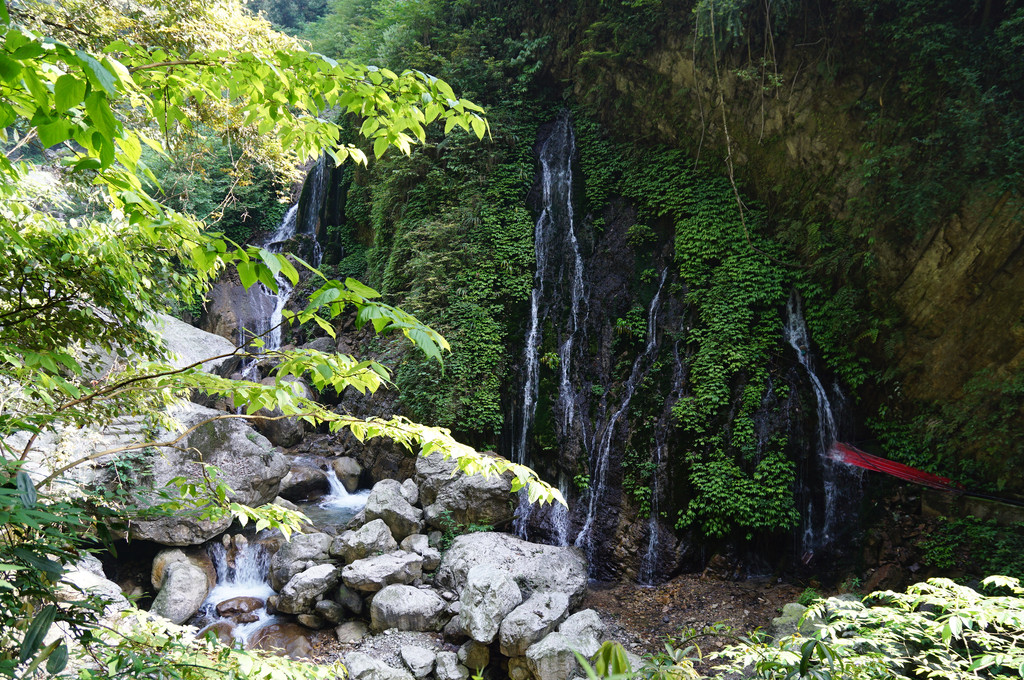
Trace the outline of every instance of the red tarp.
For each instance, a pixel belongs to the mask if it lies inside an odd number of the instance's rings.
[[[882,472],[904,480],[945,491],[962,492],[964,488],[959,484],[947,478],[924,472],[903,464],[866,453],[847,444],[840,442],[834,442],[830,454],[832,459],[873,471]]]

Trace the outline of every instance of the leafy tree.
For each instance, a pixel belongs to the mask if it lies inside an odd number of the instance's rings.
[[[127,632],[101,633],[96,627],[101,604],[84,597],[59,605],[55,586],[88,537],[102,535],[104,510],[53,497],[48,487],[68,469],[108,451],[57,466],[46,479],[33,479],[21,468],[37,434],[63,427],[101,427],[127,415],[167,425],[169,407],[197,389],[225,398],[249,416],[266,407],[363,438],[385,435],[411,448],[454,456],[466,472],[513,472],[515,488],[528,487],[533,499],[561,499],[529,470],[476,452],[452,439],[448,432],[397,418],[364,420],[334,413],[289,389],[289,378],[302,377],[318,389],[376,391],[390,373],[377,362],[310,351],[278,352],[273,386],[233,380],[202,372],[200,363],[177,369],[168,363],[160,338],[146,326],[157,313],[201,293],[225,267],[235,267],[246,288],[260,282],[274,290],[279,272],[296,283],[300,275],[290,259],[256,247],[242,247],[152,197],[140,176],[159,182],[143,158],[144,146],[161,155],[211,120],[230,139],[280,138],[283,157],[301,161],[325,152],[337,162],[367,159],[355,145],[341,142],[341,125],[325,117],[332,108],[358,116],[377,157],[393,146],[407,153],[434,120],[484,136],[487,126],[479,106],[457,97],[447,84],[422,73],[391,71],[335,61],[304,51],[227,1],[210,5],[221,27],[247,25],[253,30],[233,37],[235,49],[179,35],[167,41],[164,27],[188,23],[199,3],[183,0],[152,8],[133,6],[120,17],[100,3],[77,0],[57,5],[0,5],[0,139],[7,151],[0,159],[0,255],[7,265],[0,277],[0,507],[4,536],[0,546],[0,676],[29,677],[44,667],[53,676],[66,671],[69,657],[92,656],[85,677],[164,674],[173,677],[331,676],[330,669],[317,670],[180,639],[180,632],[140,619]],[[347,309],[356,309],[358,323],[400,332],[438,362],[447,341],[407,313],[380,302],[375,291],[350,278],[344,282],[324,280],[294,321],[316,323],[333,335],[332,320]],[[45,158],[58,161],[62,178],[90,188],[88,207],[71,218],[28,181],[36,168],[20,159],[32,147]],[[288,530],[296,519],[273,509],[255,510],[231,503],[215,476],[209,492],[186,483],[184,501]],[[92,362],[102,354],[134,357],[128,364],[97,372]],[[54,622],[60,622],[74,641],[43,644]],[[28,444],[14,449],[12,436],[27,434]],[[118,450],[134,450],[155,444],[139,440]],[[257,156],[260,145],[252,144],[245,152]]]

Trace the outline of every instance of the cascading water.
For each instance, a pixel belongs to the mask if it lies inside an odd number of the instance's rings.
[[[805,368],[815,396],[817,407],[816,454],[820,463],[823,489],[821,514],[816,512],[814,495],[810,494],[807,502],[801,546],[806,556],[813,555],[814,551],[827,547],[834,541],[839,523],[839,510],[843,504],[848,480],[860,480],[859,472],[847,470],[831,458],[830,451],[839,434],[836,415],[826,390],[815,369],[813,357],[810,350],[810,340],[798,295],[794,290],[787,304],[784,338],[796,352],[800,364]]]
[[[659,563],[659,554],[658,550],[660,534],[659,521],[660,511],[662,464],[667,461],[668,444],[667,439],[669,429],[668,422],[673,418],[671,406],[681,398],[684,392],[686,369],[679,353],[680,342],[678,340],[673,347],[674,366],[671,391],[666,401],[666,409],[656,430],[655,445],[652,455],[654,469],[651,478],[651,495],[648,525],[648,541],[638,574],[640,583],[650,585],[655,582]]]
[[[611,451],[614,441],[615,428],[619,421],[627,412],[637,386],[657,352],[658,343],[657,324],[660,301],[668,273],[667,267],[662,272],[658,288],[651,302],[647,316],[647,342],[644,350],[635,360],[629,377],[624,386],[624,394],[621,404],[608,421],[593,453],[591,464],[591,484],[588,494],[587,514],[582,528],[575,540],[575,545],[586,549],[589,559],[593,562],[595,543],[592,536],[600,504],[605,495]]]
[[[324,155],[310,171],[303,188],[303,199],[290,207],[276,230],[262,242],[261,247],[272,253],[282,253],[299,235],[310,241],[310,247],[303,254],[312,266],[319,266],[322,256],[322,249],[316,237],[320,211],[325,198],[329,174]],[[240,322],[246,325],[238,330],[240,339],[244,341],[261,338],[265,346],[253,350],[258,354],[281,348],[283,313],[293,291],[293,285],[282,273],[274,277],[279,289],[276,294],[261,284],[250,289],[248,299],[248,313],[240,316]],[[251,358],[243,364],[243,377],[254,378],[258,361]]]
[[[277,618],[268,613],[265,606],[267,599],[276,593],[267,580],[269,570],[270,556],[261,544],[239,543],[239,537],[235,537],[235,548],[230,548],[220,544],[213,544],[209,550],[217,575],[217,582],[200,608],[199,620],[208,626],[224,626],[228,628],[231,638],[246,645],[258,629],[276,622]],[[258,600],[263,604],[247,612],[244,620],[233,620],[218,613],[218,605],[244,599]]]
[[[534,421],[539,386],[541,327],[546,318],[557,313],[555,306],[568,258],[571,272],[569,282],[569,310],[565,338],[558,350],[560,378],[558,403],[563,416],[563,426],[566,430],[573,422],[578,395],[573,389],[570,379],[574,342],[585,318],[586,295],[583,260],[578,237],[573,205],[573,187],[572,162],[575,152],[575,139],[569,117],[565,115],[558,119],[540,149],[542,202],[534,233],[536,265],[524,354],[524,380],[518,407],[518,426],[512,448],[512,461],[523,464],[529,464],[529,434]],[[568,541],[568,512],[563,506],[557,506],[551,509],[550,523],[555,527],[560,541]],[[525,537],[533,507],[522,493],[513,530]]]

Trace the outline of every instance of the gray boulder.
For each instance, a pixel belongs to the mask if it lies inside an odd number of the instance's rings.
[[[526,653],[527,667],[537,680],[567,680],[576,674],[578,666],[574,653],[575,641],[560,633],[556,632],[548,635],[543,639],[530,647]]]
[[[586,657],[591,657],[597,652],[606,633],[606,626],[601,620],[597,612],[591,609],[587,609],[576,613],[567,618],[558,628],[558,632],[576,643],[575,649]]]
[[[346,586],[357,591],[368,592],[376,592],[388,585],[397,584],[408,584],[422,577],[422,558],[414,553],[397,551],[386,554],[354,561],[342,569],[342,578]]]
[[[356,530],[345,531],[334,539],[330,546],[330,554],[335,557],[340,557],[347,563],[370,556],[394,551],[398,545],[386,523],[381,519],[374,519]]]
[[[235,350],[234,343],[223,337],[207,332],[168,315],[158,314],[155,321],[146,325],[149,330],[161,336],[163,342],[170,354],[170,363],[175,368],[180,369],[207,359],[202,365],[203,371],[212,372],[219,368],[227,359]]]
[[[199,425],[182,440],[177,447],[163,449],[149,456],[150,474],[143,476],[145,488],[137,489],[135,496],[146,503],[158,500],[148,489],[163,489],[171,479],[180,476],[198,483],[205,479],[203,464],[215,465],[222,471],[221,479],[233,490],[229,500],[255,507],[272,502],[277,495],[280,481],[288,471],[288,463],[284,456],[273,448],[268,440],[243,421],[236,419],[225,419],[202,423],[225,413],[192,404],[174,414],[186,429]],[[192,545],[202,543],[223,532],[232,522],[230,515],[214,522],[188,513],[178,513],[160,519],[133,522],[128,532],[131,538],[175,546]]]
[[[281,481],[279,492],[279,496],[287,500],[301,502],[316,498],[328,492],[329,488],[326,475],[322,470],[311,466],[297,465],[291,467],[290,471]]]
[[[510,521],[513,517],[513,507],[510,503],[511,493],[511,480],[506,476],[496,476],[469,475],[457,470],[456,462],[436,454],[417,457],[415,479],[420,495],[420,503],[423,507],[425,520],[430,526],[441,529],[440,521],[446,512],[458,524],[484,524],[499,525]]]
[[[499,631],[500,652],[509,657],[523,656],[530,646],[544,637],[567,617],[569,610],[569,600],[565,593],[535,593],[507,616],[502,622]]]
[[[310,568],[292,577],[281,591],[278,597],[276,606],[281,612],[295,614],[308,614],[314,611],[315,603],[329,590],[338,584],[340,577],[340,571],[334,564],[322,564]]]
[[[282,544],[281,548],[272,557],[270,567],[271,585],[279,591],[297,574],[313,566],[331,561],[329,550],[333,537],[323,533],[311,533],[309,534],[293,534],[290,540]]]
[[[362,472],[362,468],[354,458],[348,457],[342,457],[332,461],[332,466],[338,479],[349,493],[353,493],[358,489],[359,479]]]
[[[165,571],[162,588],[154,600],[150,611],[171,621],[176,624],[181,624],[196,614],[208,593],[207,577],[204,571],[187,561],[170,563]]]
[[[418,503],[419,493],[416,483],[411,479],[407,479],[401,483],[401,491],[406,500],[412,505],[416,505]]]
[[[419,554],[424,560],[423,567],[424,571],[433,571],[437,569],[440,564],[441,556],[440,551],[430,545],[427,535],[421,534],[414,534],[404,538],[400,545],[401,549]]]
[[[438,652],[435,664],[435,677],[439,680],[467,680],[470,674],[469,669],[458,662],[457,655],[453,652]]]
[[[523,602],[522,593],[510,575],[500,568],[485,564],[475,566],[469,571],[466,583],[461,595],[460,619],[463,629],[470,638],[484,644],[490,644],[498,632],[502,619]]]
[[[424,678],[428,676],[432,673],[436,659],[436,653],[432,650],[417,646],[411,645],[406,645],[401,648],[400,653],[404,663],[411,673],[417,678]]]
[[[104,602],[103,620],[110,622],[120,612],[128,609],[131,605],[118,585],[105,577],[102,566],[94,555],[88,554],[78,562],[69,566],[62,576],[58,589],[58,594],[62,600],[76,601],[80,599],[82,592],[92,595],[98,595]]]
[[[346,608],[337,602],[332,600],[324,599],[315,603],[314,608],[315,614],[327,622],[334,624],[338,624],[343,621],[345,614]]]
[[[578,548],[550,546],[531,543],[510,535],[491,532],[479,532],[458,536],[444,556],[435,577],[435,583],[440,587],[461,593],[470,570],[477,565],[490,565],[509,574],[519,587],[525,599],[538,592],[563,592],[569,597],[570,608],[578,606],[585,592],[588,578],[587,561]]]
[[[374,631],[393,629],[408,631],[439,631],[447,621],[447,603],[433,591],[406,585],[388,585],[374,595],[370,605],[371,627]]]
[[[395,539],[399,541],[412,534],[420,533],[423,526],[422,519],[423,511],[412,506],[402,492],[402,485],[395,480],[385,479],[375,485],[368,497],[364,511],[366,520],[382,519],[386,523]]]
[[[344,656],[344,664],[348,672],[348,676],[354,680],[414,680],[412,675],[407,670],[394,668],[361,652],[352,652]]]
[[[342,583],[338,588],[336,595],[336,601],[344,607],[348,611],[357,616],[361,615],[363,610],[363,599],[358,593],[350,589]]]

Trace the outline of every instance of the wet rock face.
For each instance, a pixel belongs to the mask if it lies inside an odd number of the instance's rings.
[[[326,474],[321,470],[310,466],[299,465],[291,467],[288,473],[281,481],[279,492],[280,497],[290,501],[297,502],[312,500],[320,497],[327,493],[329,489]]]
[[[265,603],[261,598],[241,596],[226,600],[217,604],[216,611],[219,615],[225,618],[230,619],[236,623],[251,623],[258,620],[258,610],[262,609]]]

